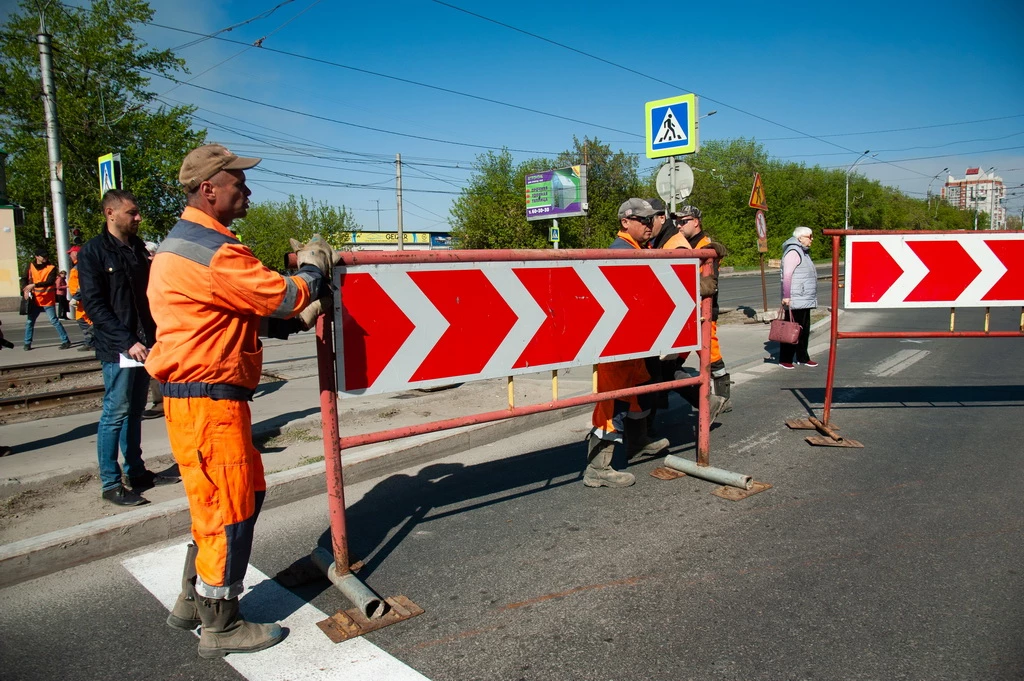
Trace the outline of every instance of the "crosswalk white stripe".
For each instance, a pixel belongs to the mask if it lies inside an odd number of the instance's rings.
[[[306,681],[376,681],[384,678],[390,681],[429,680],[418,672],[361,637],[335,644],[315,625],[327,616],[250,565],[245,577],[246,591],[241,600],[241,613],[255,621],[278,621],[290,631],[283,642],[259,653],[229,655],[223,659],[249,681],[285,681],[299,679]],[[122,565],[169,610],[173,605],[179,592],[186,544],[178,544],[124,560]],[[172,630],[168,629],[168,635],[175,635]]]
[[[928,350],[902,350],[897,352],[888,359],[874,366],[868,373],[880,377],[888,377],[899,373],[922,359],[930,353]]]

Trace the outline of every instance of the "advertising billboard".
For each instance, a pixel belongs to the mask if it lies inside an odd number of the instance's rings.
[[[526,220],[552,219],[586,215],[588,209],[586,187],[586,165],[577,165],[571,167],[528,174],[525,179],[526,185]]]

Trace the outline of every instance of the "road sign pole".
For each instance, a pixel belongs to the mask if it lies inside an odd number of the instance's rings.
[[[764,254],[759,252],[760,268],[762,289],[763,305],[763,311],[767,316],[766,278],[764,260]]]
[[[677,191],[675,179],[675,156],[669,156],[669,171],[670,193],[670,213],[674,213],[676,209],[676,191]]]
[[[553,226],[560,238],[560,232],[558,232],[558,218],[553,219]],[[553,248],[558,251],[559,248],[559,240],[553,240]]]

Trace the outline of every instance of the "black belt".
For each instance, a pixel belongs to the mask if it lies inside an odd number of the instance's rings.
[[[251,401],[256,390],[230,384],[217,383],[189,382],[179,383],[161,382],[161,392],[164,397],[177,398],[197,398],[202,397],[219,400]]]

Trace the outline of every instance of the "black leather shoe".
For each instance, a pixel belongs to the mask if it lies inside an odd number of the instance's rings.
[[[130,477],[128,481],[131,489],[137,492],[143,490],[150,489],[156,486],[161,486],[179,483],[180,477],[164,475],[148,470],[141,476]]]
[[[126,488],[121,484],[116,488],[106,490],[102,492],[102,498],[116,505],[123,506],[141,506],[150,502],[134,491]]]
[[[160,418],[164,416],[163,406],[162,404],[158,407],[151,408],[144,410],[141,416],[142,420],[147,420],[156,418]]]

